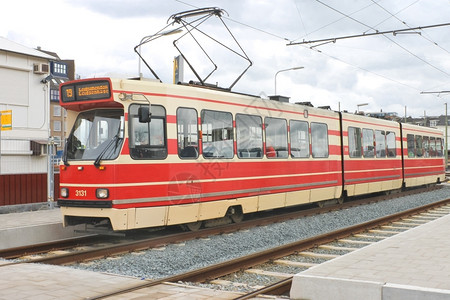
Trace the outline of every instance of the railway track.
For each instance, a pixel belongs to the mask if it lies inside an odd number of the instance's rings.
[[[262,294],[282,295],[287,293],[290,289],[293,275],[298,272],[286,273],[267,271],[270,266],[279,265],[295,266],[305,269],[322,262],[391,236],[441,217],[450,214],[450,198],[441,201],[387,216],[377,219],[285,245],[203,268],[185,273],[152,281],[147,281],[131,287],[95,297],[90,299],[105,299],[137,291],[167,282],[191,284],[205,284],[209,287],[219,284],[229,286],[243,286],[242,282],[233,283],[229,278],[237,278],[241,275],[250,273],[277,278],[283,277],[283,280],[275,280],[263,287],[250,287],[252,291],[236,299],[249,299]],[[297,259],[306,257],[315,259],[315,262],[302,262]]]
[[[22,258],[17,263],[27,262],[32,263],[41,263],[59,265],[66,265],[86,261],[124,254],[126,253],[160,247],[169,244],[178,243],[189,240],[207,237],[213,235],[236,232],[258,226],[262,226],[274,223],[323,213],[390,199],[396,197],[404,196],[440,188],[442,186],[434,186],[431,188],[419,188],[391,195],[381,195],[359,199],[332,206],[316,207],[288,212],[293,208],[281,210],[284,213],[272,214],[264,213],[260,214],[255,218],[238,223],[203,229],[198,231],[190,232],[184,232],[176,231],[167,235],[167,231],[163,231],[161,235],[148,238],[139,238],[136,240],[131,240],[114,241],[114,237],[106,236],[97,236],[84,239],[77,239],[65,241],[58,245],[59,242],[37,245],[31,248],[27,247],[22,247],[0,251],[0,257],[7,258]]]

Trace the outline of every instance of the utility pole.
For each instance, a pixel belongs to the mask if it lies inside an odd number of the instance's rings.
[[[447,170],[448,164],[448,121],[447,106],[447,102],[443,103],[445,104],[445,154],[444,152],[445,159],[445,167]],[[433,92],[421,92],[421,94],[435,94],[450,93],[450,91],[446,90],[442,91]]]

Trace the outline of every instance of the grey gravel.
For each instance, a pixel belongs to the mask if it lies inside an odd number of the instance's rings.
[[[250,230],[242,231],[231,234],[212,236],[208,239],[200,239],[187,241],[183,244],[174,244],[166,246],[163,250],[153,249],[137,254],[126,254],[117,259],[111,260],[105,259],[93,261],[88,265],[81,264],[72,266],[81,269],[152,279],[161,278],[185,272],[264,250],[346,227],[380,217],[450,197],[450,187],[445,185],[442,189],[434,191],[356,207],[274,224],[254,228]]]

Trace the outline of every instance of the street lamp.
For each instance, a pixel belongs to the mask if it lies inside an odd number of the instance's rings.
[[[361,112],[360,111],[360,107],[362,106],[366,106],[370,104],[367,103],[363,103],[361,104],[357,104],[357,113]]]
[[[295,70],[304,69],[304,67],[292,67],[294,68],[290,68],[277,71],[275,75],[275,91],[274,93],[276,96],[276,88],[277,84],[276,83],[277,83],[276,79],[277,81],[277,75],[282,72],[290,71]]]

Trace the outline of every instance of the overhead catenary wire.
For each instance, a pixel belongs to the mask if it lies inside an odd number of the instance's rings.
[[[398,18],[397,15],[415,4],[421,0],[417,0],[393,14],[394,13],[389,12],[386,8],[382,7],[379,3],[381,1],[377,2],[373,0],[372,1],[374,5],[376,5],[382,9],[386,12],[392,16],[387,18],[372,27],[376,27],[382,24],[393,17],[395,18],[402,23],[406,25],[407,25],[406,22],[403,21]]]
[[[406,32],[416,30],[421,30],[431,28],[446,26],[450,26],[450,23],[443,23],[439,24],[423,26],[422,26],[411,28],[398,29],[385,31],[378,31],[371,33],[365,33],[352,35],[335,37],[331,38],[328,38],[313,40],[297,42],[292,42],[286,45],[289,45],[287,46],[297,45],[317,43],[327,42],[331,42],[339,40],[356,38],[361,37],[365,37],[377,35],[394,34],[402,32]]]
[[[389,11],[384,7],[374,0],[371,0],[372,2],[394,18],[406,26],[410,29],[412,28],[404,21],[398,18],[397,15],[400,11],[394,14]],[[414,30],[414,32],[416,32],[420,34],[422,38],[423,38],[439,48],[444,51],[450,54],[450,51],[449,51],[441,46],[436,42],[424,35],[420,32]],[[419,1],[420,0],[417,0],[417,1],[409,5],[408,7]],[[376,25],[375,26],[382,24],[380,23]]]
[[[435,66],[398,43],[391,38],[386,35],[386,34],[390,33],[394,34],[395,33],[414,30],[419,30],[427,28],[446,26],[450,26],[450,23],[445,23],[420,27],[403,29],[396,30],[386,31],[381,32],[373,27],[366,24],[350,16],[319,0],[316,0],[317,2],[338,13],[352,20],[357,23],[370,29],[375,31],[372,33],[365,33],[356,35],[348,36],[344,36],[324,39],[309,41],[305,41],[286,44],[288,46],[306,44],[316,43],[320,42],[322,43],[335,42],[339,40],[360,37],[364,37],[376,35],[381,35],[414,57],[438,71],[450,77],[449,73]],[[313,49],[313,47],[310,48]]]
[[[239,21],[233,19],[229,17],[223,16],[222,18],[235,23],[252,29],[271,36],[273,37],[287,41],[290,41],[290,39],[267,31]],[[180,0],[175,0],[175,1],[186,5],[195,8],[199,8],[199,7]]]
[[[345,16],[342,17],[331,22],[314,30],[313,31],[308,33],[304,36],[293,40],[290,41],[293,42],[300,40],[300,39],[317,32],[323,29],[333,25],[341,21],[347,17]],[[349,14],[350,16],[360,12],[368,8],[369,7],[374,5],[373,3],[371,4],[369,4]],[[298,12],[298,9],[297,10]]]
[[[377,31],[376,29],[350,16],[378,3],[371,3],[349,14],[345,14],[318,0],[316,1],[343,15],[343,17],[309,33],[306,35],[309,35],[322,29],[332,25],[346,18],[349,18],[371,30],[376,31],[373,33],[365,33],[351,36],[347,36],[311,41],[294,42],[299,39],[293,40],[270,32],[228,17],[225,18],[230,21],[276,38],[286,41],[291,41],[287,46],[295,45],[299,45],[323,41],[333,42],[333,41],[341,39],[361,37],[367,37],[372,35],[376,35],[385,34],[404,31],[406,32],[414,30],[421,30],[434,27],[446,26],[450,25],[450,23],[446,23],[426,26],[421,26],[413,28],[401,29],[384,32]],[[412,86],[399,81],[350,63],[331,55],[327,54],[320,50],[309,47],[304,47],[307,49],[313,50],[332,59],[368,73],[404,86],[411,89],[418,91],[417,87]],[[391,39],[387,38],[391,41],[396,44],[401,48],[422,61],[427,64],[449,76],[450,74],[432,65],[397,43]],[[199,8],[196,6],[180,0],[175,0],[175,1],[189,6],[195,8]],[[419,1],[416,1],[396,13],[397,14]]]
[[[323,52],[323,51],[316,49],[311,49],[331,59],[335,60],[339,62],[360,70],[365,72],[376,76],[395,83],[416,91],[421,91],[416,87],[412,86],[400,81],[390,78],[386,76],[369,70],[359,66],[350,63],[334,56]]]

